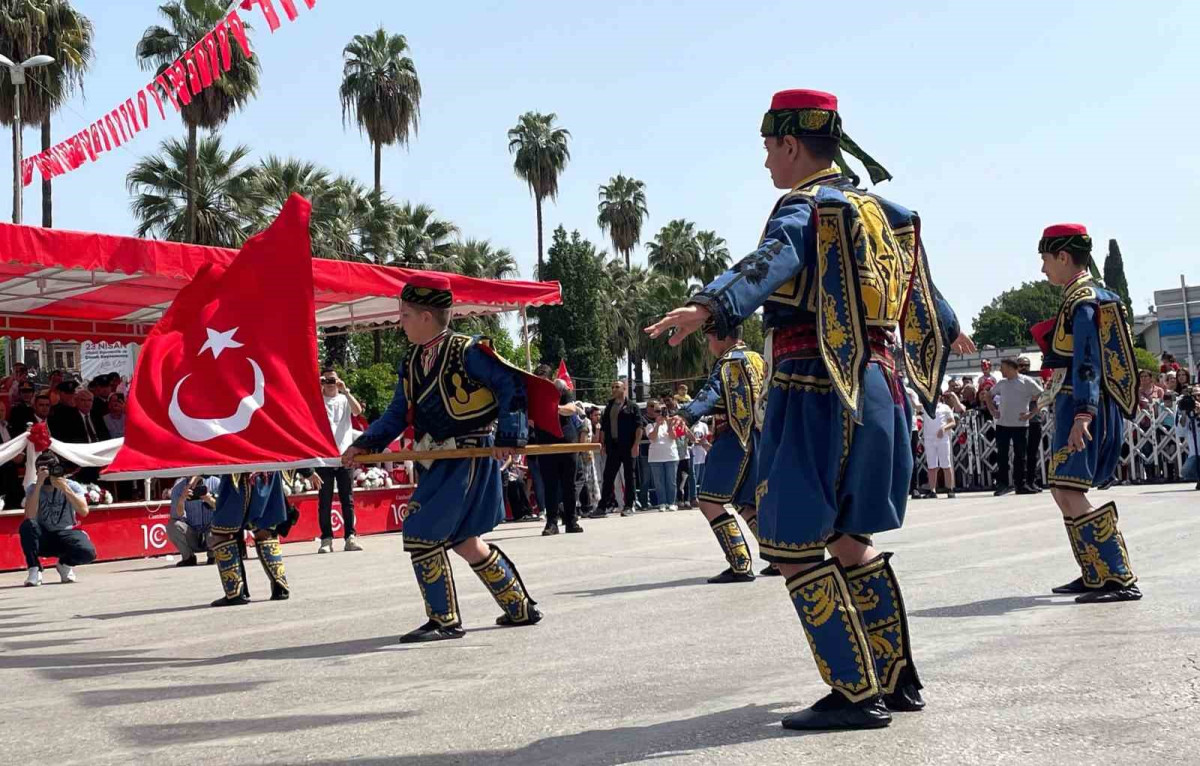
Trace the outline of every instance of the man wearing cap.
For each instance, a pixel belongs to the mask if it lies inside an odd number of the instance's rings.
[[[1115,502],[1108,502],[1096,510],[1088,500],[1086,491],[1111,479],[1119,461],[1124,435],[1124,418],[1132,418],[1137,408],[1137,368],[1126,306],[1117,294],[1107,289],[1092,277],[1091,238],[1081,224],[1056,224],[1045,229],[1039,244],[1043,273],[1053,285],[1063,286],[1063,300],[1056,317],[1033,327],[1034,336],[1044,352],[1043,367],[1055,370],[1039,405],[1053,404],[1054,430],[1048,474],[1052,495],[1063,515],[1072,550],[1082,576],[1063,586],[1052,588],[1055,593],[1077,594],[1079,604],[1135,600],[1142,598],[1120,530]]]
[[[857,179],[846,169],[843,151],[862,160],[875,184],[891,176],[844,134],[835,96],[812,90],[777,92],[762,124],[767,166],[776,188],[788,190],[771,212],[759,247],[647,331],[653,338],[673,329],[672,345],[708,322],[723,335],[763,306],[770,366],[756,481],[758,535],[762,557],[779,565],[821,674],[833,691],[812,707],[784,718],[784,727],[796,729],[873,728],[889,725],[892,711],[923,708],[901,593],[888,554],[876,552],[870,536],[902,525],[912,468],[906,399],[896,374],[893,334],[898,331],[910,383],[928,412],[936,405],[949,351],[974,351],[970,338],[959,334],[957,319],[933,286],[920,234],[920,221],[916,213],[856,187]]]
[[[700,510],[708,521],[729,565],[723,572],[709,579],[710,583],[752,582],[754,578],[750,551],[736,519],[725,510],[726,503],[735,505],[753,534],[757,531],[754,493],[756,484],[759,431],[754,415],[763,387],[765,363],[760,355],[748,349],[742,341],[742,329],[739,324],[722,336],[710,322],[704,328],[708,349],[716,358],[710,377],[696,397],[679,408],[678,418],[690,427],[701,418],[710,415],[714,418],[712,447],[706,458],[706,468],[698,496]],[[763,574],[778,574],[765,570]]]
[[[348,467],[360,453],[386,448],[411,422],[418,449],[495,448],[491,457],[434,460],[420,476],[403,523],[404,549],[411,554],[414,571],[425,602],[428,621],[399,639],[403,644],[461,638],[465,634],[460,617],[449,550],[465,558],[504,612],[496,621],[501,626],[533,625],[543,618],[510,559],[497,547],[483,542],[480,536],[492,530],[504,517],[500,463],[517,448],[526,446],[528,434],[527,395],[536,380],[502,360],[492,351],[486,339],[455,333],[448,328],[454,302],[449,281],[440,275],[412,274],[401,294],[400,324],[412,346],[399,371],[400,381],[388,410],[342,455]],[[550,381],[540,381],[549,388],[556,407],[559,394]],[[557,422],[537,425],[556,429]]]

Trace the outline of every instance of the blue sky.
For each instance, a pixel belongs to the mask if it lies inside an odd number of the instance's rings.
[[[735,258],[753,249],[777,193],[769,183],[757,128],[773,91],[794,86],[836,92],[849,133],[895,175],[879,192],[921,212],[935,280],[966,322],[1000,290],[1039,276],[1036,241],[1047,222],[1086,222],[1102,253],[1110,236],[1121,244],[1136,309],[1144,310],[1154,290],[1178,286],[1179,273],[1200,284],[1200,260],[1189,222],[1200,199],[1197,95],[1199,4],[1183,2],[941,2],[836,4],[799,2],[464,2],[450,5],[359,0],[322,0],[271,36],[258,20],[253,41],[263,67],[261,95],[222,130],[228,142],[248,143],[257,153],[299,156],[371,183],[371,148],[355,128],[344,129],[338,98],[342,49],[351,36],[383,26],[407,36],[424,90],[420,131],[410,147],[384,150],[384,185],[393,197],[427,203],[470,235],[512,250],[526,279],[532,276],[536,247],[533,201],[512,171],[505,133],[526,110],[553,111],[572,134],[572,159],[560,183],[560,198],[546,209],[547,232],[560,223],[601,243],[596,217],[597,187],[619,171],[646,181],[650,216],[643,240],[672,218],[684,217],[725,237]],[[97,57],[85,91],[55,118],[55,141],[74,133],[147,82],[132,54],[143,29],[158,20],[154,1],[76,0],[95,23]],[[56,226],[129,235],[135,229],[123,180],[132,163],[183,128],[170,116],[115,152],[55,181]],[[25,194],[26,222],[40,222],[40,185],[35,181]],[[11,155],[4,151],[0,172],[11,178]],[[38,132],[26,130],[26,147],[36,147]]]

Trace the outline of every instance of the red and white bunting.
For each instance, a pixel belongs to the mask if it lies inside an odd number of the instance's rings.
[[[167,116],[163,95],[177,113],[231,69],[234,44],[247,59],[253,56],[244,23],[236,10],[251,11],[257,5],[271,33],[282,25],[273,3],[278,2],[289,22],[298,19],[297,0],[235,0],[225,18],[199,42],[148,84],[83,130],[47,150],[23,159],[21,165],[22,184],[28,187],[32,182],[35,166],[46,180],[74,170],[130,140],[149,126],[154,112],[164,121]],[[314,9],[317,0],[301,0],[310,9]]]

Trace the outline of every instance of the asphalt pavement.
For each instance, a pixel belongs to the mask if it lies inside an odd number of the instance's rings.
[[[418,589],[398,534],[363,538],[364,552],[317,556],[315,542],[283,548],[293,599],[274,603],[258,563],[248,562],[254,604],[220,611],[207,606],[221,592],[213,567],[177,569],[161,558],[80,567],[78,584],[62,585],[51,567],[41,588],[23,588],[21,573],[0,574],[0,754],[10,764],[294,764],[299,763],[572,765],[577,764],[1176,764],[1200,762],[1200,562],[1200,494],[1184,484],[1096,492],[1096,501],[1117,500],[1123,529],[1145,598],[1137,603],[1080,606],[1048,589],[1077,576],[1060,518],[1047,493],[1033,497],[970,495],[911,503],[905,528],[879,537],[901,578],[928,708],[878,731],[802,734],[782,730],[779,719],[825,694],[781,577],[713,587],[704,580],[726,566],[699,512],[651,513],[584,522],[585,533],[542,538],[539,523],[504,525],[490,537],[512,557],[547,618],[538,626],[505,630],[492,625],[500,611],[466,564],[456,559],[455,572],[467,637],[434,645],[400,646],[396,637],[425,620]]]

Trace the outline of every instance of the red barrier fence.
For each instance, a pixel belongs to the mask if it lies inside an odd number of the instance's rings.
[[[97,550],[99,561],[151,557],[178,553],[167,539],[166,524],[169,519],[169,501],[151,503],[127,504],[94,508],[79,526],[89,535]],[[385,489],[355,491],[354,496],[357,534],[364,535],[400,531],[413,487],[394,487]],[[0,514],[0,572],[25,569],[18,531],[23,514]],[[300,519],[283,542],[311,540],[320,536],[317,515],[317,497],[315,492],[291,496],[290,500],[300,511]],[[334,501],[333,524],[335,536],[341,537],[342,521],[339,502]]]

